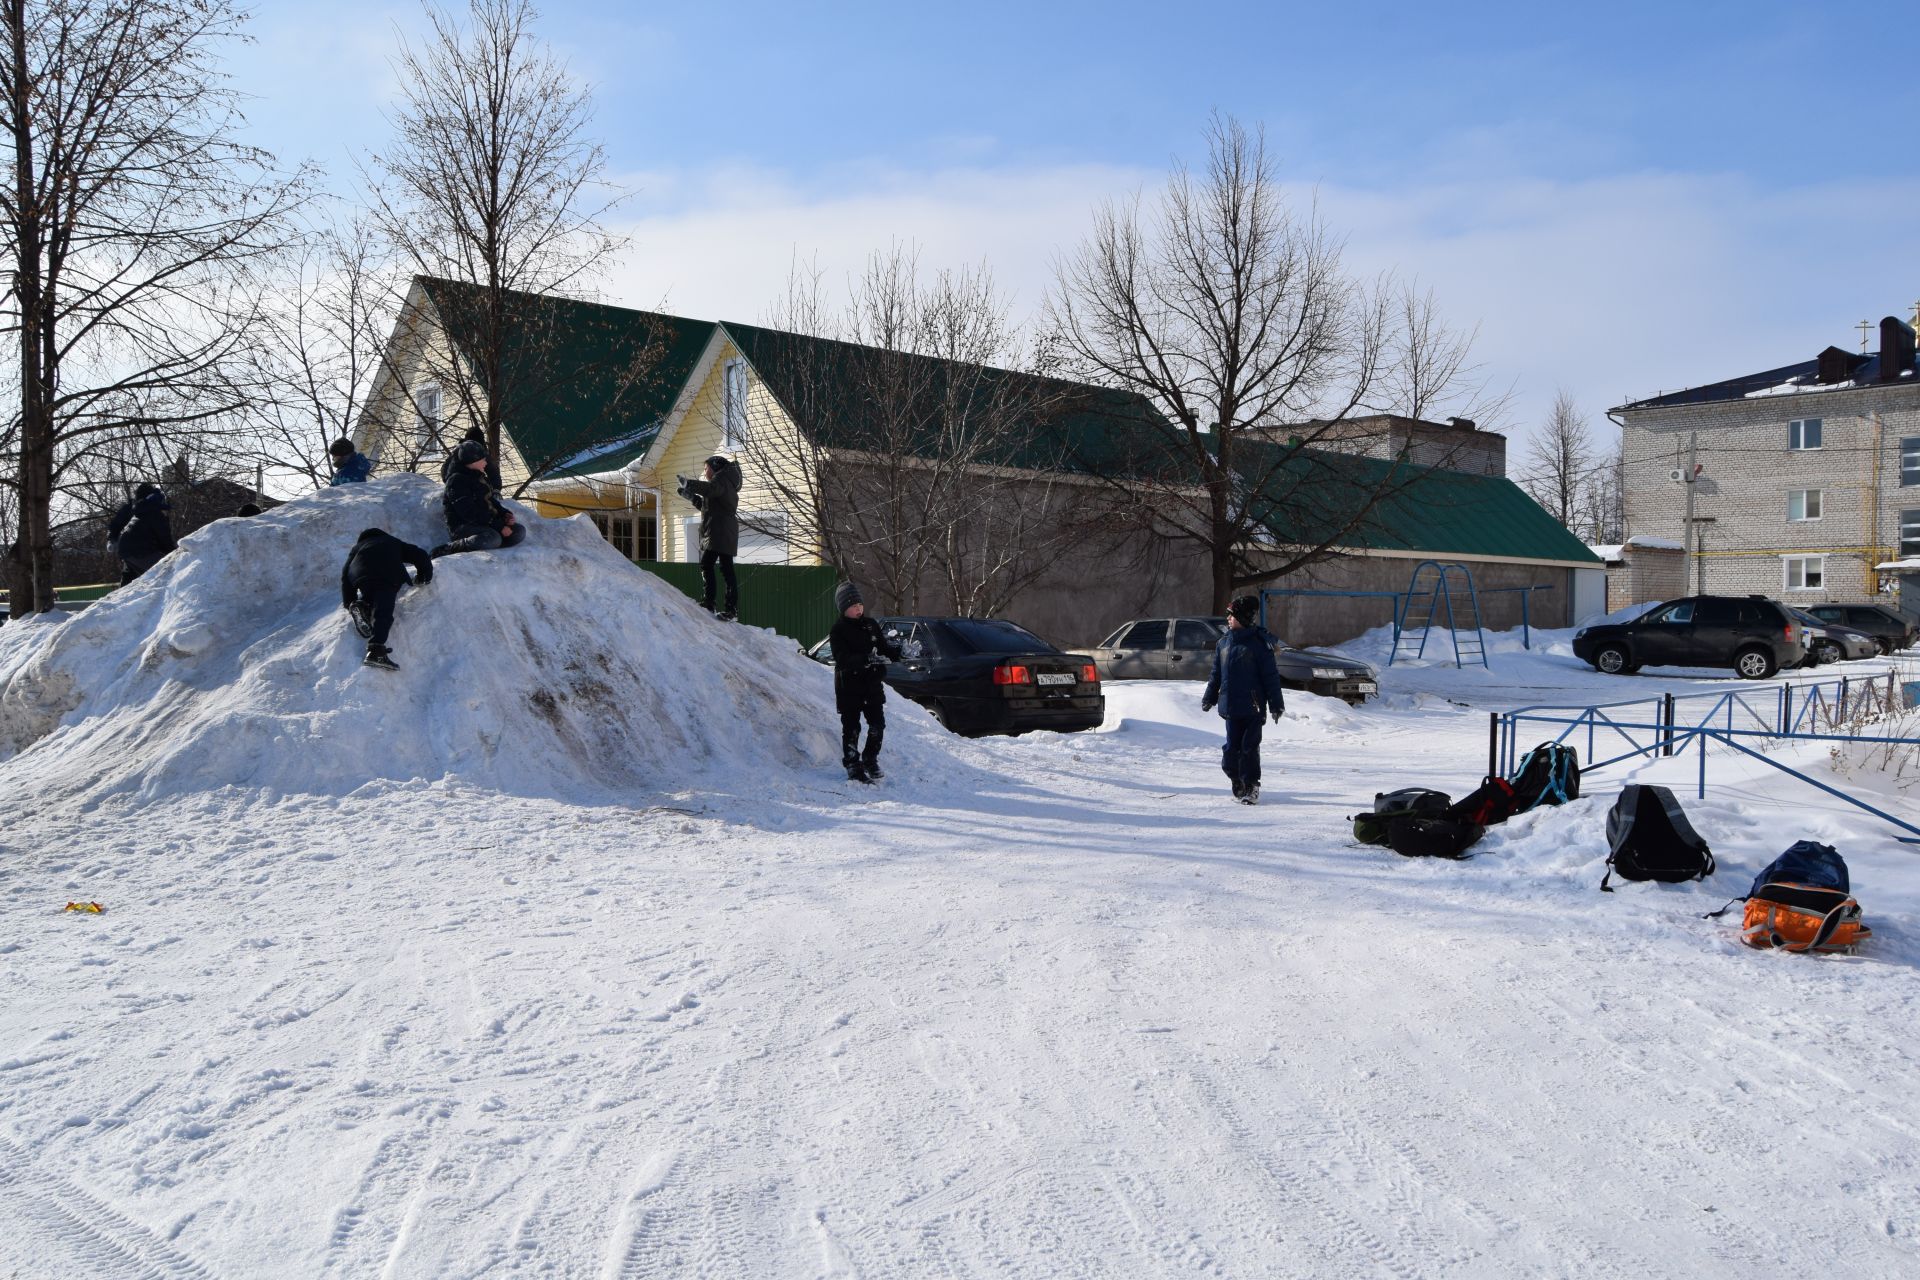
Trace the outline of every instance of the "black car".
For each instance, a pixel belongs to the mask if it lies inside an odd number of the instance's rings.
[[[1038,729],[1073,731],[1098,727],[1104,719],[1104,699],[1096,666],[1084,656],[1066,654],[1019,626],[1004,620],[950,617],[893,617],[879,619],[884,630],[901,648],[904,658],[887,666],[884,678],[888,686],[903,696],[928,707],[946,728],[963,735],[1019,734]],[[808,654],[822,663],[832,663],[830,641],[821,641]]]
[[[1196,616],[1134,620],[1121,626],[1091,651],[1096,664],[1104,679],[1174,679],[1205,680],[1210,676],[1215,649],[1227,625],[1225,617]],[[1283,685],[1357,704],[1378,693],[1377,672],[1367,663],[1333,651],[1297,649],[1277,639],[1273,649]]]
[[[1881,606],[1850,604],[1822,604],[1808,606],[1806,611],[1823,622],[1843,625],[1865,632],[1873,638],[1882,654],[1890,654],[1896,650],[1910,647],[1916,639],[1916,625],[1911,620]]]
[[[1763,597],[1696,596],[1669,602],[1629,622],[1598,625],[1578,630],[1573,642],[1574,654],[1608,675],[1630,673],[1644,666],[1730,667],[1744,679],[1766,679],[1783,667],[1797,667],[1807,655],[1804,628],[1793,620],[1784,606]]]

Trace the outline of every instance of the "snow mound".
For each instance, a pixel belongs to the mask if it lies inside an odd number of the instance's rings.
[[[1128,680],[1103,682],[1106,707],[1103,724],[1093,732],[1103,734],[1120,733],[1143,745],[1218,747],[1223,739],[1224,722],[1216,710],[1202,711],[1199,705],[1205,686],[1201,681],[1153,680]],[[1281,722],[1267,725],[1262,737],[1270,743],[1318,739],[1328,733],[1358,728],[1366,723],[1366,715],[1342,701],[1297,690],[1286,691],[1286,713]]]
[[[64,621],[0,628],[0,758],[11,786],[41,798],[158,797],[236,785],[292,794],[345,795],[370,782],[454,779],[497,791],[591,802],[703,785],[758,786],[779,773],[836,766],[839,749],[830,673],[775,633],[717,622],[666,582],[627,563],[584,517],[550,521],[516,507],[530,532],[522,547],[438,560],[431,585],[402,592],[392,638],[399,674],[362,666],[363,645],[338,603],[339,571],[360,530],[376,526],[428,548],[445,538],[436,484],[419,475],[402,475],[308,495],[256,518],[219,520],[184,540],[181,550],[134,584]],[[951,767],[937,729],[903,705],[888,753],[898,775]]]

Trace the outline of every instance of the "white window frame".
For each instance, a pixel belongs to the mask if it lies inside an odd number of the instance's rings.
[[[788,539],[788,520],[786,512],[777,511],[739,512],[741,546],[735,563],[786,564],[791,562],[791,549]],[[748,538],[762,539],[771,537],[775,543],[770,550],[777,553],[777,558],[765,558],[757,553],[750,555],[746,544]],[[763,533],[752,525],[778,526],[778,535]]]
[[[445,455],[444,441],[440,429],[445,423],[443,390],[438,382],[429,382],[416,389],[412,398],[418,426],[418,452],[422,462],[437,460]]]
[[[779,524],[783,531],[779,541],[780,554],[778,559],[766,559],[752,558],[744,554],[735,557],[735,563],[788,564],[792,563],[792,551],[784,532],[787,526],[787,514],[779,511],[737,512],[742,539],[757,533],[749,527],[749,522],[764,524]],[[699,547],[699,515],[681,517],[683,562],[698,563],[701,557]]]
[[[745,444],[748,432],[747,413],[747,396],[748,390],[747,363],[744,358],[735,357],[726,361],[722,367],[722,439],[720,451],[724,453],[735,453]]]
[[[1811,591],[1825,591],[1825,555],[1794,555],[1783,557],[1783,590],[1788,592]],[[1812,576],[1814,580],[1809,582],[1808,564],[1815,565]],[[1794,580],[1796,567],[1801,581],[1796,584]]]
[[[1788,451],[1817,451],[1823,449],[1824,437],[1824,419],[1818,417],[1791,420],[1788,424]],[[1810,445],[1804,443],[1808,424],[1812,424],[1814,431],[1820,442]]]
[[[1901,442],[1900,469],[1900,487],[1920,486],[1920,437],[1902,437]]]
[[[1819,522],[1823,517],[1823,490],[1818,488],[1788,490],[1788,521],[1796,523]],[[1794,506],[1796,498],[1800,500],[1802,514],[1794,515]]]

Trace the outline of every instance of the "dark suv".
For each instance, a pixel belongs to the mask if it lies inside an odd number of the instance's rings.
[[[1797,667],[1806,655],[1805,628],[1793,621],[1782,606],[1763,597],[1696,596],[1669,602],[1629,622],[1588,627],[1577,632],[1573,644],[1575,654],[1606,674],[1630,673],[1644,666],[1730,667],[1744,679],[1766,679],[1782,667]]]
[[[1825,622],[1843,625],[1869,634],[1883,654],[1910,647],[1915,641],[1915,623],[1881,606],[1823,604],[1806,607],[1805,611]]]

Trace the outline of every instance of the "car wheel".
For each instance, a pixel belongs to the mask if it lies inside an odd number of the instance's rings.
[[[1818,656],[1817,661],[1822,664],[1834,663],[1845,660],[1845,653],[1837,643],[1826,642],[1816,647]]]
[[[1734,668],[1739,676],[1746,679],[1760,680],[1770,678],[1778,668],[1772,653],[1762,648],[1750,647],[1740,651],[1735,655]]]
[[[1602,647],[1594,655],[1593,664],[1596,670],[1606,674],[1625,674],[1634,668],[1624,647],[1610,644]]]

